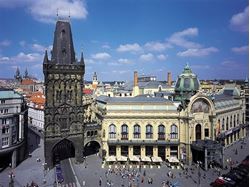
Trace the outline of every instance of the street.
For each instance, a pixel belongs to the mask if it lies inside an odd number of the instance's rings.
[[[127,187],[131,184],[143,187],[159,187],[163,186],[163,181],[168,182],[180,187],[185,186],[199,186],[199,177],[197,165],[190,166],[187,172],[181,169],[170,169],[163,163],[160,169],[155,167],[151,168],[142,168],[140,172],[138,168],[133,169],[129,168],[128,170],[122,169],[121,170],[115,169],[110,169],[107,167],[102,168],[102,161],[100,157],[96,155],[92,155],[87,157],[84,163],[75,165],[73,157],[71,160],[74,171],[71,170],[69,160],[62,161],[61,165],[64,178],[65,181],[60,186],[76,186],[80,183],[81,184],[77,186],[95,187],[99,186],[99,181],[101,181],[101,186],[105,187],[110,184],[114,187],[119,187],[123,185]],[[52,187],[55,183],[55,172],[53,169],[48,171],[44,169],[44,156],[43,139],[37,140],[37,138],[30,135],[30,142],[38,143],[38,145],[31,146],[32,148],[31,157],[29,157],[14,169],[7,168],[0,173],[0,186],[8,187],[10,181],[9,174],[12,171],[14,175],[14,183],[15,187],[22,187],[32,183],[32,181],[42,187],[48,186]],[[243,145],[241,141],[235,142],[232,146],[225,148],[225,160],[231,159],[235,165],[236,161],[239,162],[245,158],[249,153],[249,149],[248,136]],[[215,168],[210,168],[207,172],[200,168],[200,186],[204,187],[208,187],[210,183],[218,177],[219,173],[223,174],[228,172],[230,167],[230,162],[225,162],[229,169],[222,170]],[[75,173],[79,182],[75,181],[74,174]],[[148,179],[152,179],[152,184],[148,184]],[[236,155],[235,153],[236,148],[238,153]],[[244,147],[241,149],[241,145]]]

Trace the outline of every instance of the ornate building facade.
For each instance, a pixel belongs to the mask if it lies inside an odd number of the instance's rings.
[[[176,158],[184,163],[190,164],[197,161],[202,161],[206,170],[209,164],[216,162],[223,165],[224,159],[224,153],[223,148],[230,145],[246,135],[246,128],[249,124],[245,120],[245,99],[235,87],[227,88],[226,91],[212,96],[208,96],[198,91],[199,87],[199,81],[196,75],[192,73],[191,69],[186,66],[183,73],[179,78],[176,90],[178,90],[177,96],[182,99],[173,101],[158,97],[139,96],[131,98],[121,98],[101,97],[97,98],[99,107],[107,112],[103,115],[102,128],[102,145],[104,152],[105,159],[108,160],[110,156],[115,156],[117,161],[138,160],[145,162],[156,160],[171,160],[172,157]],[[189,100],[183,104],[182,100]],[[179,106],[185,104],[180,110]]]
[[[84,108],[82,98],[83,79],[85,67],[82,53],[79,63],[75,57],[75,54],[70,24],[68,21],[62,21],[58,20],[56,24],[56,28],[54,34],[54,39],[53,48],[50,61],[48,58],[47,51],[46,51],[43,64],[43,69],[45,80],[45,95],[46,99],[45,108],[45,149],[45,160],[49,167],[51,167],[59,160],[71,157],[75,157],[78,162],[82,162],[83,145],[83,141],[84,121],[83,123]]]

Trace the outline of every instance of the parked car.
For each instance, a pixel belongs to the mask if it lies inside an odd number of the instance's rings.
[[[55,168],[56,172],[55,170],[57,181],[58,183],[62,183],[64,180],[62,173],[62,170],[60,164],[56,164]]]

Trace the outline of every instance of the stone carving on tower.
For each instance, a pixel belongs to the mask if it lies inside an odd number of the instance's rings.
[[[43,65],[43,69],[45,80],[45,93],[46,97],[45,110],[45,135],[44,139],[45,149],[45,161],[50,168],[55,164],[56,160],[62,160],[69,157],[75,157],[78,162],[82,162],[84,122],[84,108],[82,100],[83,77],[85,72],[85,66],[83,57],[83,53],[79,62],[76,60],[70,24],[68,21],[63,21],[59,20],[56,24],[56,28],[54,34],[54,38],[53,47],[50,61],[46,50]],[[65,141],[68,143],[61,143]]]

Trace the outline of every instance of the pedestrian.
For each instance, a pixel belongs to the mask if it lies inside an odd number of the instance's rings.
[[[102,177],[100,175],[99,182],[99,186],[102,186]]]
[[[239,154],[238,153],[237,148],[235,151],[235,155]]]
[[[142,176],[141,181],[142,184],[144,181],[144,176]]]
[[[145,178],[146,174],[146,170],[144,170],[143,175]]]

